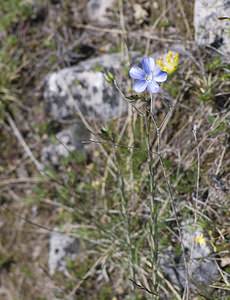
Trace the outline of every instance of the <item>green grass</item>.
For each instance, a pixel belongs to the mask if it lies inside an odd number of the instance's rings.
[[[31,5],[21,0],[9,0],[5,1],[0,1],[0,30],[2,33],[3,38],[0,42],[0,119],[4,118],[3,117],[5,108],[8,106],[9,102],[15,101],[19,92],[17,83],[20,76],[20,71],[23,66],[23,62],[22,60],[23,54],[23,50],[20,46],[20,40],[17,35],[17,30],[16,28],[19,23],[21,23],[31,16],[32,12],[32,8]]]
[[[5,1],[1,1],[0,4],[1,19],[0,22],[0,31],[7,31],[12,25],[22,21],[29,17],[32,13],[32,7],[30,3],[23,0],[9,0]]]

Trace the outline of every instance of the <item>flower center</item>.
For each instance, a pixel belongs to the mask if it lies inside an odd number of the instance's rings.
[[[149,75],[148,73],[145,77],[145,80],[149,82],[153,80],[153,75],[151,72]]]

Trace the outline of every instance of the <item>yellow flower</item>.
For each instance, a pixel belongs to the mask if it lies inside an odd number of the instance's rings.
[[[204,237],[202,233],[198,235],[194,238],[196,244],[200,245],[201,246],[206,244],[205,238]]]
[[[169,74],[171,74],[175,72],[178,66],[179,62],[179,54],[175,52],[171,51],[169,51],[162,59],[162,57],[160,58],[156,61],[157,65],[162,69],[160,70],[167,72]]]

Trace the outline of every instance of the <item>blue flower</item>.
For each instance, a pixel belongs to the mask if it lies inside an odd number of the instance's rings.
[[[132,79],[134,79],[134,83],[133,88],[135,92],[139,93],[143,92],[147,89],[148,92],[152,94],[152,93],[156,93],[159,91],[160,87],[158,83],[160,83],[166,81],[167,77],[167,73],[161,70],[155,63],[154,59],[151,57],[144,57],[141,62],[141,68],[137,66],[134,66],[130,69],[129,74]]]

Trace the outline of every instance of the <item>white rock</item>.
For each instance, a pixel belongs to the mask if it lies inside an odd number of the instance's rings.
[[[114,0],[89,0],[87,6],[87,13],[89,21],[99,24],[103,25],[110,22],[109,21],[108,10],[112,8],[115,2]]]
[[[192,220],[188,220],[182,224],[182,239],[187,263],[188,271],[190,278],[190,287],[191,291],[196,292],[200,290],[200,292],[204,292],[211,293],[212,289],[210,288],[210,284],[214,283],[219,277],[219,273],[217,264],[214,257],[212,256],[212,252],[207,240],[203,234],[203,230],[198,224],[194,224]],[[182,290],[184,289],[186,282],[186,269],[185,269],[183,253],[178,256],[176,256],[172,248],[172,247],[164,251],[160,259],[160,266],[163,272],[170,280],[173,284],[177,286]]]
[[[119,91],[115,88],[113,84],[109,84],[105,79],[105,72],[109,71],[115,74],[115,78],[124,92],[128,81],[128,76],[124,81],[122,69],[124,65],[123,58],[120,54],[106,54],[99,57],[85,60],[74,67],[66,68],[48,75],[45,82],[44,99],[46,112],[49,117],[61,124],[74,122],[76,126],[71,126],[57,134],[57,142],[44,147],[42,151],[42,160],[45,164],[49,162],[58,167],[60,157],[67,157],[70,152],[76,150],[85,151],[87,147],[83,147],[82,142],[89,139],[89,131],[85,126],[85,122],[82,122],[82,116],[90,125],[92,121],[98,123],[100,127],[106,126],[104,124],[114,118],[118,118],[126,113],[128,107],[127,103],[121,96]],[[136,60],[139,55],[135,52],[131,53],[132,58]],[[79,115],[80,110],[81,118]]]
[[[56,271],[58,271],[62,272],[66,275],[68,276],[68,274],[66,266],[66,258],[73,260],[75,260],[78,254],[80,249],[80,245],[79,240],[78,240],[74,238],[57,232],[52,232],[50,237],[49,244],[49,262],[48,260],[49,271],[50,275],[54,275]]]
[[[58,166],[60,158],[67,157],[68,157],[70,153],[76,150],[77,150],[82,153],[84,147],[82,143],[82,141],[86,141],[89,137],[89,133],[82,124],[78,122],[74,125],[71,126],[67,129],[60,131],[56,136],[56,143],[50,144],[46,146],[42,149],[42,159],[43,163],[50,163],[55,166]]]
[[[184,247],[189,251],[188,271],[193,283],[192,287],[194,290],[199,288],[208,289],[209,285],[216,281],[218,279],[219,275],[217,264],[214,257],[211,256],[212,252],[208,242],[208,239],[203,235],[203,231],[201,227],[197,224],[195,224],[191,221],[187,221],[182,228],[182,235]]]
[[[105,121],[114,117],[118,117],[127,110],[127,104],[121,97],[118,91],[111,85],[106,82],[102,71],[97,71],[97,68],[117,70],[121,67],[121,56],[118,54],[114,54],[110,55],[105,55],[95,59],[86,60],[75,67],[67,68],[51,74],[47,77],[44,95],[45,99],[46,112],[54,119],[60,121],[75,117],[79,109],[86,118],[96,119],[100,121]]]
[[[221,20],[217,18],[224,17],[230,17],[230,0],[195,0],[194,18],[195,34],[195,39],[198,44],[202,46],[212,46],[219,50],[226,56],[230,56],[230,22],[227,20]]]

